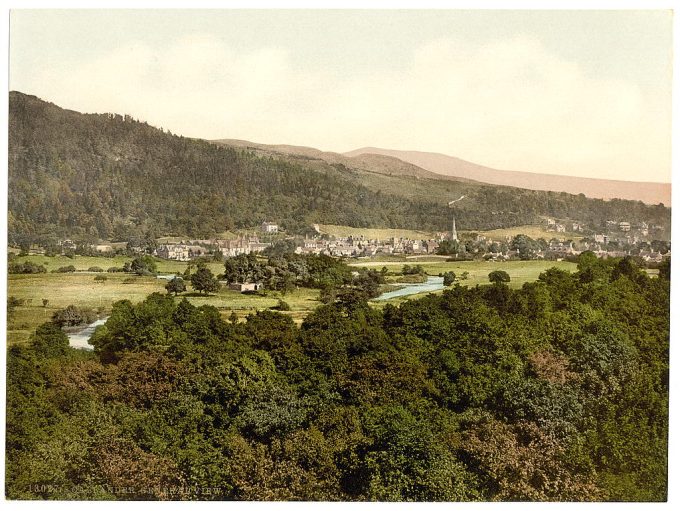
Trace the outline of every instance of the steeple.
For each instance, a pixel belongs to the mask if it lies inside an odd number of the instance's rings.
[[[458,241],[456,226],[455,216],[453,216],[452,223],[451,239],[454,241]]]

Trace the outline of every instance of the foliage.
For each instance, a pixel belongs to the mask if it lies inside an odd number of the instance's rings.
[[[157,264],[155,260],[152,256],[148,255],[140,256],[133,259],[129,264],[129,269],[125,269],[125,271],[129,271],[137,274],[138,275],[154,275],[157,271]]]
[[[77,307],[73,305],[70,305],[55,312],[52,317],[52,322],[60,327],[67,326],[74,326],[86,323],[91,323],[95,318],[95,314],[90,310]]]
[[[37,264],[30,261],[26,261],[22,263],[10,263],[8,266],[8,274],[29,274],[44,273],[47,271],[45,267]]]
[[[461,192],[471,198],[455,210],[460,228],[485,230],[536,223],[544,216],[603,224],[608,220],[627,220],[631,218],[667,228],[670,224],[670,210],[662,206],[648,206],[636,201],[590,199],[580,196],[456,181],[387,176],[308,159],[257,155],[247,150],[220,146],[206,141],[177,136],[122,115],[111,114],[85,115],[63,109],[17,91],[9,96],[9,109],[8,238],[11,243],[27,247],[35,241],[49,247],[65,237],[91,243],[101,239],[129,242],[128,249],[151,253],[154,238],[170,232],[184,236],[209,238],[227,229],[251,229],[266,220],[276,218],[282,228],[292,233],[305,234],[313,224],[416,229],[440,232],[449,228],[446,198]]]
[[[443,282],[444,286],[450,286],[454,283],[456,279],[456,275],[455,272],[449,271],[450,272],[445,272],[443,275]]]
[[[195,273],[191,275],[190,280],[193,288],[199,292],[207,294],[218,291],[220,287],[220,285],[210,269],[204,266],[200,266]]]
[[[186,285],[181,277],[174,277],[165,285],[165,289],[170,293],[174,293],[176,297],[180,293],[186,291]]]
[[[26,499],[121,499],[437,501],[662,501],[666,498],[668,413],[669,280],[647,276],[631,260],[594,261],[585,255],[576,274],[550,268],[538,281],[513,290],[502,283],[471,288],[453,286],[438,294],[378,309],[368,306],[364,288],[384,277],[383,271],[350,273],[321,259],[291,258],[256,263],[290,270],[297,279],[341,284],[324,290],[333,296],[297,326],[290,316],[270,309],[225,322],[217,309],[156,292],[141,302],[117,301],[108,320],[90,338],[95,352],[73,350],[56,323],[40,325],[29,344],[7,350],[7,496]],[[130,487],[124,494],[113,488]]]
[[[490,282],[497,284],[505,283],[510,282],[510,277],[508,273],[502,270],[495,270],[490,272],[488,277]]]

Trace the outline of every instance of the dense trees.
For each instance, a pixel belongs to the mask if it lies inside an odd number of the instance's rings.
[[[442,231],[448,229],[447,197],[461,192],[471,197],[455,210],[460,228],[485,230],[534,223],[542,216],[588,221],[598,228],[609,220],[645,221],[665,228],[670,225],[670,209],[623,200],[594,200],[579,196],[463,182],[381,176],[325,164],[314,165],[303,160],[263,156],[173,135],[121,115],[82,115],[16,92],[10,94],[9,114],[8,241],[27,248],[35,241],[52,248],[64,237],[94,244],[98,238],[129,242],[129,248],[149,253],[155,246],[154,238],[170,233],[193,237],[210,237],[227,229],[251,228],[266,220],[276,219],[287,232],[305,234],[314,222],[359,227],[394,227]],[[279,255],[291,247],[276,247],[270,255]],[[458,253],[462,247],[452,245],[447,253]]]
[[[217,309],[155,293],[139,304],[117,301],[107,322],[93,335],[94,354],[70,349],[62,331],[52,323],[39,327],[28,346],[8,350],[7,493],[10,498],[413,500],[665,500],[668,414],[669,280],[646,276],[629,260],[594,260],[585,254],[575,275],[550,269],[538,281],[512,291],[503,282],[475,288],[456,286],[441,293],[378,310],[368,305],[350,279],[329,302],[310,314],[298,328],[289,316],[262,310],[243,321],[224,322]],[[323,260],[309,260],[310,275],[324,275]],[[129,493],[112,493],[119,484],[133,488]]]

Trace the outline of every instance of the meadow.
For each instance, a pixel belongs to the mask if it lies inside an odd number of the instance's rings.
[[[8,320],[7,337],[8,344],[25,343],[38,325],[49,320],[56,311],[70,305],[97,310],[101,316],[106,316],[115,301],[127,299],[137,304],[153,292],[166,293],[165,286],[168,281],[151,277],[138,277],[120,273],[104,273],[108,279],[103,282],[95,282],[95,273],[77,272],[73,273],[50,273],[8,276],[8,296],[24,301],[23,305],[17,306]],[[194,306],[209,305],[217,307],[226,320],[234,313],[241,319],[255,311],[278,307],[278,299],[283,299],[291,308],[285,312],[299,324],[308,313],[318,305],[318,290],[300,288],[283,296],[278,292],[267,292],[266,296],[244,294],[222,287],[220,291],[206,296],[193,293],[189,284],[188,291],[178,296],[176,301],[186,297]],[[29,256],[34,263],[41,256]],[[48,300],[47,306],[43,306],[43,300]],[[89,260],[80,263],[89,264]],[[182,263],[182,271],[186,265]]]
[[[119,256],[113,258],[78,256],[71,258],[63,256],[49,257],[36,255],[15,258],[17,262],[29,261],[46,266],[48,273],[8,276],[8,295],[24,301],[23,305],[17,306],[8,321],[8,344],[25,343],[38,325],[49,320],[54,312],[69,305],[95,309],[103,316],[107,315],[115,301],[127,299],[135,303],[142,301],[149,294],[155,292],[165,293],[166,280],[149,277],[137,277],[121,273],[106,273],[100,274],[88,272],[88,268],[96,266],[105,270],[112,266],[122,267],[129,257]],[[488,285],[488,274],[495,269],[502,269],[510,275],[510,288],[520,288],[524,282],[536,281],[540,273],[553,266],[569,271],[574,271],[577,265],[568,262],[536,261],[485,262],[475,261],[447,262],[444,258],[430,256],[406,260],[370,260],[351,262],[352,267],[380,268],[385,265],[392,273],[400,273],[404,263],[422,265],[428,275],[435,276],[448,271],[454,271],[459,278],[464,272],[468,272],[468,279],[456,281],[463,286]],[[277,308],[279,299],[283,299],[291,308],[284,313],[293,318],[296,323],[300,323],[308,313],[319,305],[319,290],[300,288],[283,296],[278,292],[267,292],[265,296],[243,294],[223,287],[219,292],[207,296],[194,293],[188,285],[188,292],[181,294],[176,300],[186,297],[194,306],[211,305],[217,307],[226,319],[234,313],[241,319],[258,310]],[[187,266],[185,262],[158,260],[159,274],[183,273]],[[73,264],[78,271],[74,273],[50,273],[50,270]],[[420,296],[412,295],[374,304],[378,308],[387,303],[398,303]],[[207,264],[215,275],[223,272],[222,263],[214,262]],[[94,279],[96,275],[106,275],[106,281],[97,283]],[[43,306],[43,300],[48,300],[47,306]]]

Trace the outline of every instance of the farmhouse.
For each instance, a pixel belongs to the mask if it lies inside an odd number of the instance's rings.
[[[232,283],[229,285],[229,289],[234,290],[241,292],[252,291],[257,291],[263,288],[263,283]]]

